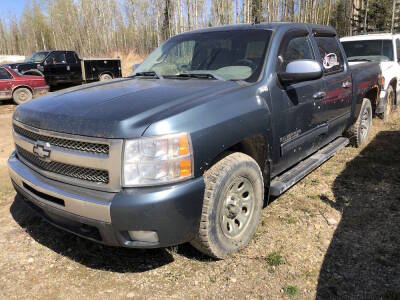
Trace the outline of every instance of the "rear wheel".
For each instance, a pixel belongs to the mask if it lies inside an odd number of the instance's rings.
[[[364,144],[368,139],[369,134],[372,122],[372,106],[370,100],[364,97],[359,115],[356,122],[349,128],[346,134],[349,138],[352,145],[357,148]]]
[[[113,79],[113,77],[109,74],[102,74],[100,77],[100,81],[105,81]]]
[[[209,169],[205,175],[206,188],[203,205],[200,227],[197,237],[191,242],[194,247],[205,254],[217,258],[224,258],[238,251],[247,245],[257,228],[263,205],[264,189],[262,173],[256,161],[249,156],[242,153],[233,153],[222,159]]]
[[[21,104],[32,99],[33,96],[31,91],[27,88],[17,88],[13,93],[13,99],[16,104]]]

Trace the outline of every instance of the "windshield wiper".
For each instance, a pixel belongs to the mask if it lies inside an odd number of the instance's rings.
[[[131,77],[137,77],[135,76],[144,77],[151,77],[159,79],[161,79],[164,77],[162,76],[157,72],[153,71],[145,71],[143,72],[138,72],[132,75],[134,76]]]
[[[178,73],[180,74],[172,75],[171,75],[167,77],[180,78],[188,78],[205,79],[213,79],[225,81],[224,79],[218,76],[214,75],[210,73]]]
[[[350,62],[363,61],[367,61],[371,62],[372,61],[371,59],[363,58],[353,58],[353,59],[351,58],[347,60]]]

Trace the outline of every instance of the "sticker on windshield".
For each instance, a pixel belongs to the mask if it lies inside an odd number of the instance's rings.
[[[328,53],[327,55],[326,53],[323,59],[323,65],[325,69],[330,69],[334,67],[339,65],[338,59],[336,54],[334,53]]]

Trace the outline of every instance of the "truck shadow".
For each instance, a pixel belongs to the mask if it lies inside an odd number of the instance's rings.
[[[333,188],[335,199],[330,199],[325,195],[320,195],[320,199],[342,213],[342,217],[329,246],[320,271],[317,290],[317,299],[400,299],[400,135],[399,131],[381,131],[355,159],[348,163],[340,175],[335,179]]]
[[[18,194],[11,206],[10,211],[14,219],[35,241],[56,252],[88,267],[94,269],[106,270],[121,273],[134,272],[143,272],[158,268],[174,261],[171,251],[175,251],[175,249],[151,249],[147,250],[122,248],[106,246],[84,239],[54,227],[41,219],[24,201]]]

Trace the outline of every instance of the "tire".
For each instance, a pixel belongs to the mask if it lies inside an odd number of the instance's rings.
[[[381,115],[381,117],[385,123],[386,122],[389,121],[391,113],[394,111],[395,105],[395,101],[396,101],[395,97],[395,92],[393,88],[393,86],[389,85],[388,89],[387,102],[385,106],[384,111]]]
[[[101,80],[99,81],[104,81],[111,80],[114,78],[109,74],[102,74],[99,79]]]
[[[33,96],[31,91],[27,88],[17,88],[13,93],[13,99],[15,103],[19,105],[28,101],[32,99]]]
[[[264,198],[264,190],[263,177],[260,169],[256,161],[249,156],[242,153],[234,153],[225,157],[212,166],[205,174],[205,183],[206,185],[199,232],[196,237],[191,243],[199,251],[207,255],[218,259],[222,259],[238,251],[246,246],[256,231],[262,210]]]
[[[368,137],[372,123],[372,106],[370,100],[364,97],[362,104],[360,112],[356,122],[350,127],[346,133],[350,140],[351,145],[358,148],[364,144],[368,139]]]

